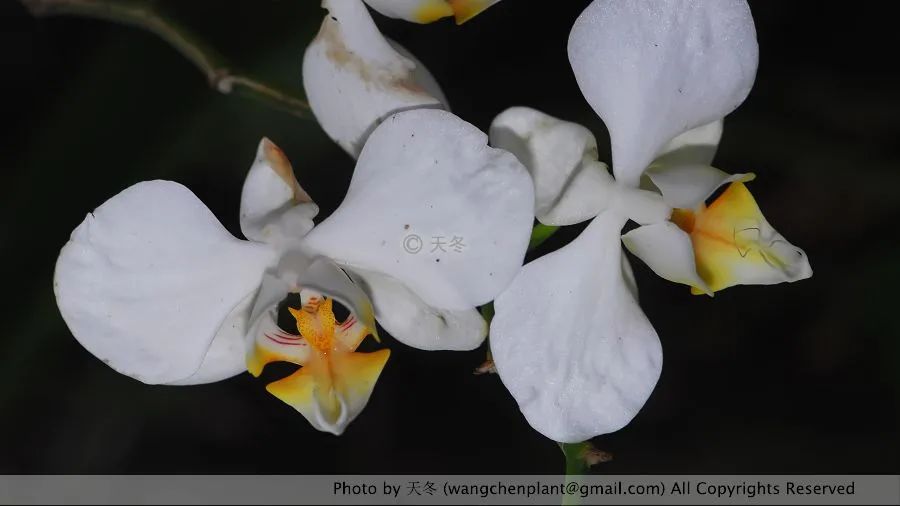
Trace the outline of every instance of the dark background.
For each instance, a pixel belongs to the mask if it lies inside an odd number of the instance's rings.
[[[340,203],[354,164],[316,125],[248,100],[213,93],[197,70],[153,34],[104,22],[72,18],[34,19],[14,0],[0,0],[0,47],[2,122],[0,241],[5,302],[0,309],[0,473],[558,473],[564,461],[556,445],[531,429],[496,376],[472,376],[485,352],[422,352],[388,339],[393,355],[366,409],[340,438],[314,431],[302,417],[263,390],[263,383],[245,374],[218,384],[189,387],[148,386],[120,375],[89,354],[71,337],[55,306],[50,280],[58,250],[85,214],[127,186],[144,179],[168,178],[188,185],[236,235],[240,187],[261,136],[269,136],[289,154],[302,185],[320,204],[324,218]],[[900,216],[900,106],[896,19],[888,3],[753,2],[762,55],[756,85],[745,104],[728,118],[716,165],[730,172],[756,171],[751,188],[773,226],[808,253],[816,275],[811,280],[778,286],[731,288],[711,298],[691,296],[686,288],[657,278],[639,261],[634,263],[644,309],[662,339],[666,363],[656,390],[636,419],[622,431],[594,439],[598,447],[615,453],[615,460],[594,469],[603,473],[898,473],[899,321],[895,304],[900,272],[897,223]],[[506,0],[460,28],[449,21],[423,26],[375,17],[384,31],[416,54],[438,78],[456,114],[485,130],[495,115],[511,105],[528,105],[591,127],[601,144],[601,159],[608,160],[607,133],[576,87],[565,53],[568,30],[587,1],[537,2]],[[322,20],[317,1],[202,1],[157,3],[216,47],[234,66],[299,91],[301,54]],[[552,239],[539,253],[565,245],[582,227],[571,227]]]

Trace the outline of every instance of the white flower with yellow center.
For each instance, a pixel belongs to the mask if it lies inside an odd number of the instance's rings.
[[[393,115],[373,132],[360,155],[346,197],[334,213],[314,227],[313,219],[319,210],[297,182],[286,158],[273,143],[263,139],[242,191],[239,226],[248,240],[235,239],[193,193],[174,181],[139,182],[105,202],[77,227],[57,260],[54,285],[58,306],[73,335],[86,349],[119,372],[149,384],[189,385],[221,380],[247,370],[256,375],[270,362],[287,361],[303,366],[291,376],[268,385],[268,390],[303,414],[318,429],[339,434],[364,407],[388,356],[387,349],[368,354],[354,351],[378,321],[398,340],[421,349],[475,349],[484,339],[487,327],[475,307],[494,299],[520,269],[531,230],[533,187],[526,170],[512,154],[487,146],[487,135],[444,110],[416,110]],[[431,252],[410,248],[410,236],[427,242],[434,237],[462,237],[466,248]],[[278,312],[291,295],[291,325],[278,326]],[[338,320],[333,311],[337,301],[350,313]]]
[[[595,0],[577,19],[568,42],[569,59],[583,95],[609,128],[615,179],[598,159],[596,141],[587,129],[527,108],[512,108],[498,116],[491,127],[491,144],[514,152],[531,173],[535,183],[535,215],[545,224],[568,225],[594,218],[572,243],[525,266],[507,290],[496,299],[490,342],[497,371],[531,425],[546,436],[559,442],[577,442],[622,428],[637,414],[655,387],[662,367],[662,352],[658,336],[637,303],[637,289],[621,242],[662,277],[690,285],[695,293],[710,293],[738,284],[770,284],[807,278],[812,274],[806,256],[770,226],[743,183],[752,179],[753,174],[729,175],[710,166],[722,128],[721,119],[741,104],[754,84],[759,51],[752,16],[745,0],[663,0],[659,1]],[[642,225],[621,237],[621,232],[628,219]],[[705,202],[724,184],[730,184],[708,207]]]

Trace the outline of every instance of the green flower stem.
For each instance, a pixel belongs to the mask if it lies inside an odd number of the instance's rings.
[[[559,228],[558,226],[551,226],[538,223],[538,224],[534,226],[531,236],[528,248],[529,251],[539,246],[553,235]]]
[[[565,478],[564,483],[574,482],[581,483],[583,475],[588,474],[589,470],[589,466],[584,458],[584,453],[589,449],[589,445],[586,441],[579,443],[558,443],[564,455],[566,464],[565,469]],[[568,494],[563,496],[563,505],[572,505],[579,504],[581,499],[576,495],[570,495]]]
[[[584,457],[585,452],[589,450],[589,445],[586,441],[579,443],[559,443],[561,449],[565,457],[566,463],[566,475],[579,475],[588,474],[589,467]]]
[[[19,0],[37,18],[56,16],[73,16],[103,20],[143,29],[156,35],[175,49],[204,74],[211,88],[223,94],[241,96],[258,101],[268,106],[304,119],[312,118],[308,102],[288,92],[276,88],[252,77],[232,72],[224,57],[195,34],[156,8],[153,0]]]

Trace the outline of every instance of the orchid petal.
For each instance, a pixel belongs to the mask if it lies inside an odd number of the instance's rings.
[[[313,219],[318,213],[318,207],[300,186],[295,177],[292,166],[282,151],[268,139],[264,138],[259,145],[256,157],[245,181],[242,191],[240,211],[240,222],[242,231],[247,238],[262,242],[270,242],[288,237],[297,238],[301,237],[314,227]]]
[[[457,24],[462,24],[501,0],[366,0],[370,7],[386,16],[417,23],[430,23],[449,16],[455,16]]]
[[[560,442],[578,442],[622,428],[636,415],[651,393],[660,374],[662,363],[661,347],[657,335],[638,305],[624,273],[620,235],[625,218],[605,211],[594,219],[580,236],[570,244],[525,266],[507,290],[497,298],[490,333],[491,350],[500,378],[516,400],[529,423],[545,436]]]
[[[569,58],[580,88],[589,103],[605,122],[610,132],[614,172],[618,181],[636,187],[642,173],[666,144],[679,134],[722,118],[743,102],[752,87],[758,62],[758,48],[752,16],[745,0],[665,0],[652,2],[625,0],[594,0],[575,22],[568,41]]]
[[[147,383],[170,383],[185,379],[199,370],[218,331],[234,308],[257,289],[265,269],[274,262],[275,252],[266,245],[238,240],[229,234],[196,196],[183,186],[170,181],[152,181],[137,184],[123,191],[96,209],[74,231],[57,260],[54,285],[58,306],[73,335],[87,350],[121,373]]]
[[[168,383],[170,385],[193,385],[211,383],[230,378],[246,371],[245,360],[245,337],[249,330],[249,318],[255,294],[251,293],[233,308],[220,327],[208,349],[201,365],[192,375],[184,379]]]
[[[492,146],[510,151],[521,161],[531,174],[535,188],[535,215],[540,222],[549,225],[570,225],[592,218],[601,212],[608,204],[610,193],[615,182],[607,171],[607,166],[597,160],[598,156],[596,140],[589,130],[578,124],[560,120],[537,110],[525,107],[511,107],[496,117],[490,126],[490,140]]]
[[[424,66],[403,49],[385,39],[379,31],[361,0],[324,0],[323,5],[330,13],[325,16],[320,32],[306,50],[303,63],[303,83],[311,108],[324,131],[353,157],[357,157],[370,133],[385,118],[396,112],[420,107],[446,108],[446,100],[436,82]]]
[[[630,252],[642,260],[659,276],[670,281],[688,285],[700,292],[712,295],[713,293],[699,275],[695,265],[694,251],[690,236],[673,223],[669,222],[663,222],[639,227],[623,235],[621,240]]]
[[[639,291],[631,263],[626,255],[622,254],[622,263],[623,277],[628,288],[637,303],[639,300]]]
[[[308,247],[350,268],[379,272],[390,276],[403,284],[430,306],[452,310],[466,310],[492,300],[509,282],[520,268],[529,239],[533,218],[533,187],[527,172],[511,153],[488,147],[486,134],[448,112],[422,109],[394,115],[375,130],[361,155],[344,201],[336,211],[308,234],[304,241]]]
[[[720,119],[687,131],[677,136],[666,144],[658,154],[654,165],[659,164],[671,165],[682,164],[691,164],[710,165],[714,159],[723,131],[724,120]]]
[[[653,166],[645,173],[660,191],[665,202],[670,206],[674,208],[693,209],[704,204],[706,199],[713,195],[718,188],[728,183],[752,181],[755,177],[754,173],[729,174],[709,165],[663,165]]]
[[[426,350],[445,350],[462,351],[471,350],[480,346],[487,334],[487,324],[475,307],[460,311],[444,310],[432,307],[398,281],[386,275],[370,271],[356,270],[349,273],[372,297],[377,321],[397,340],[411,347]]]
[[[790,243],[767,222],[749,191],[743,183],[732,183],[708,208],[702,208],[697,211],[679,210],[673,216],[673,221],[691,237],[697,271],[712,291],[717,291],[739,284],[759,284],[764,285],[798,281],[813,276],[807,255],[799,248]]]

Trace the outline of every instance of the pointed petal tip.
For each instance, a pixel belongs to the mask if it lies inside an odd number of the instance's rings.
[[[790,276],[789,282],[801,281],[813,277],[813,271],[809,261],[809,257],[804,250],[798,247],[791,245],[793,249],[793,255],[797,258],[791,267],[791,271],[793,271]]]
[[[276,173],[280,176],[287,182],[293,182],[294,179],[292,166],[289,160],[283,150],[267,137],[263,137],[259,145],[258,154],[262,160],[266,161]]]
[[[294,204],[307,203],[311,203],[312,199],[299,184],[295,176],[293,166],[284,151],[270,139],[264,136],[260,141],[257,152],[257,161],[264,163],[289,187],[292,189]]]
[[[692,295],[706,295],[710,297],[710,298],[714,298],[715,294],[706,284],[701,285],[703,286],[693,285],[690,286],[690,291]]]
[[[450,4],[452,8],[456,24],[461,25],[475,17],[500,0],[450,0]]]

